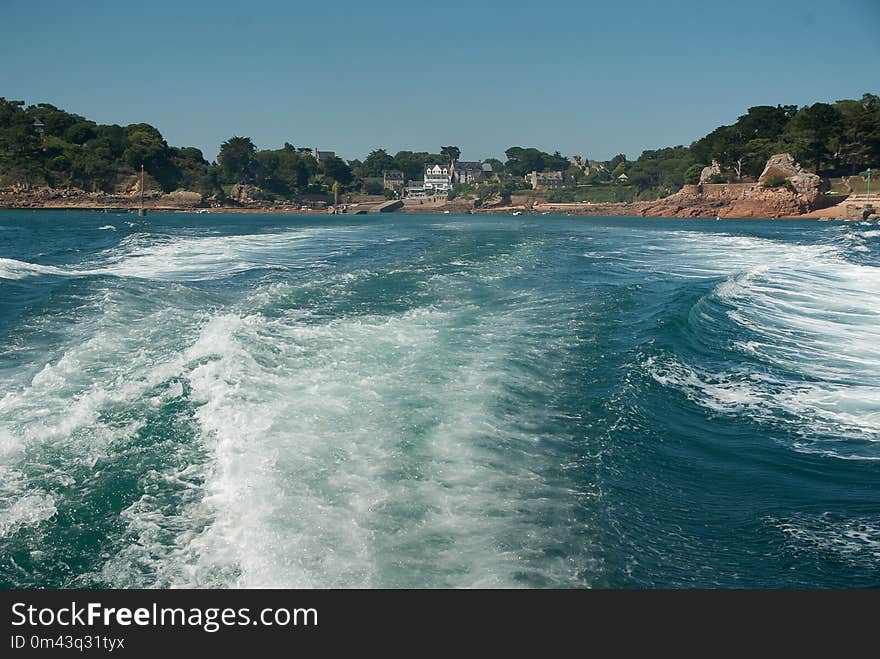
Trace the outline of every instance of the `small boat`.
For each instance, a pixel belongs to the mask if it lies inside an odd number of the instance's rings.
[[[522,214],[522,211],[515,211],[511,214],[514,216],[518,216]]]

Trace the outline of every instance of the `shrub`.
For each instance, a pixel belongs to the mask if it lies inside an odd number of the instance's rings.
[[[689,184],[698,184],[700,180],[701,173],[705,165],[701,164],[694,164],[687,169],[684,175],[684,183]]]
[[[788,182],[787,178],[783,175],[779,174],[775,174],[768,177],[763,183],[763,187],[767,189],[776,188],[786,185]]]
[[[384,189],[384,185],[377,181],[367,181],[363,183],[362,189],[365,194],[370,195],[381,195]]]

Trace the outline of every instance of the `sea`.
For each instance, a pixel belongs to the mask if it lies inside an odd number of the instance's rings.
[[[866,223],[542,216],[416,215],[319,216],[0,211],[0,588],[880,588],[880,226]]]

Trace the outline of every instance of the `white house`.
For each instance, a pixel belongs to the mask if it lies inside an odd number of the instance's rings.
[[[451,184],[451,176],[447,166],[434,165],[433,167],[427,167],[425,173],[424,182],[424,186],[426,194],[446,194],[450,190]]]

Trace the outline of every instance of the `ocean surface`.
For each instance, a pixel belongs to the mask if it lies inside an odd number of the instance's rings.
[[[553,217],[411,216],[317,217],[0,211],[0,587],[880,587],[880,226],[850,223]]]

